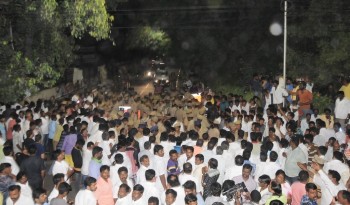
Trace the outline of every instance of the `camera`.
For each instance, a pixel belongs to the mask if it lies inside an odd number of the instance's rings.
[[[239,183],[235,185],[231,188],[227,190],[222,193],[225,197],[226,195],[227,201],[232,201],[236,195],[238,191],[239,192],[248,192],[248,191],[245,184],[243,183],[245,182],[240,182],[242,183]]]

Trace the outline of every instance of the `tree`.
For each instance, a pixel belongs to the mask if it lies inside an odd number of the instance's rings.
[[[0,39],[1,45],[0,50],[2,57],[0,60],[0,69],[3,74],[1,83],[0,96],[0,102],[12,102],[20,99],[28,92],[32,93],[41,89],[53,86],[64,72],[66,68],[70,67],[75,58],[74,52],[75,48],[74,38],[79,38],[87,34],[98,40],[109,38],[111,21],[114,19],[107,13],[104,0],[80,0],[76,1],[62,0],[25,1],[19,0],[12,0],[8,4],[0,5],[4,11],[0,15]]]

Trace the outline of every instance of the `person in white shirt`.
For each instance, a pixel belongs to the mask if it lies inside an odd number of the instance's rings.
[[[8,146],[7,146],[3,148],[3,152],[5,156],[4,157],[1,161],[1,163],[7,163],[11,164],[12,171],[11,173],[15,176],[17,175],[20,170],[20,169],[17,163],[14,159],[13,156],[13,152],[12,147]]]
[[[74,173],[74,170],[70,167],[69,167],[68,163],[64,160],[65,156],[64,152],[60,150],[56,150],[53,154],[53,156],[55,160],[53,163],[52,168],[52,174],[54,175],[60,173],[64,174],[64,177],[65,181],[68,181],[69,177]]]
[[[87,188],[83,190],[80,190],[77,194],[75,198],[75,205],[96,205],[97,201],[95,196],[93,192],[95,192],[97,188],[96,179],[92,177],[87,177],[84,181],[84,186]]]
[[[342,129],[345,130],[346,126],[345,120],[349,117],[350,109],[350,100],[344,97],[344,92],[342,91],[338,91],[338,96],[335,102],[335,110],[334,108],[335,121],[340,123]]]
[[[197,178],[191,175],[192,173],[192,165],[189,163],[185,163],[183,166],[183,173],[180,174],[179,177],[180,184],[183,185],[188,181],[190,180],[195,182],[196,186],[196,190],[200,190],[199,184],[201,182],[197,180]]]
[[[193,172],[193,176],[197,179],[197,182],[199,182],[198,186],[196,190],[199,192],[203,193],[203,187],[201,182],[202,182],[203,171],[202,171],[205,166],[206,168],[206,164],[204,164],[204,156],[201,154],[197,154],[195,157],[195,164],[196,164],[195,168]],[[197,184],[196,185],[197,187]]]
[[[59,193],[58,190],[58,188],[59,184],[65,181],[64,178],[64,174],[60,173],[53,175],[53,182],[54,186],[51,192],[48,197],[48,203],[49,201],[49,204],[52,199],[57,197]]]
[[[211,205],[215,203],[215,202],[219,202],[225,205],[229,205],[229,203],[223,200],[220,195],[221,195],[221,186],[218,182],[214,182],[211,186],[211,195],[206,198],[205,201],[205,205]]]
[[[32,196],[32,189],[29,184],[28,181],[28,179],[26,175],[23,171],[21,171],[17,174],[16,178],[17,180],[16,185],[19,185],[21,188],[21,194],[29,198],[33,197]]]
[[[283,86],[278,84],[280,83],[276,80],[274,81],[273,82],[273,86],[271,90],[270,94],[272,94],[272,98],[273,104],[277,105],[281,105],[283,103],[284,99],[284,97],[288,96],[288,92],[282,87]]]
[[[129,186],[129,187],[133,187],[133,183],[131,179],[129,177],[128,173],[128,169],[125,167],[121,167],[116,171],[118,175],[116,180],[115,178],[115,181],[112,181],[113,188],[112,190],[113,194],[113,198],[116,199],[118,198],[118,196],[120,185],[125,184]]]
[[[136,180],[137,184],[140,184],[146,181],[145,174],[146,170],[150,169],[150,164],[149,159],[147,155],[145,155],[140,158],[140,162],[141,164],[139,169],[136,174],[137,175],[137,179]]]
[[[13,148],[14,154],[20,153],[22,150],[22,145],[24,140],[23,137],[23,133],[21,131],[21,126],[19,124],[15,124],[17,125],[14,125],[13,130]]]
[[[42,205],[47,204],[47,195],[46,190],[41,188],[36,188],[38,189],[35,189],[32,196],[34,201],[35,205]]]
[[[118,189],[118,194],[115,205],[128,205],[132,204],[131,189],[129,185],[127,184],[121,184]]]
[[[167,191],[166,189],[165,195],[166,193],[166,197],[165,199],[166,205],[173,205],[177,204],[175,203],[177,196],[177,192],[172,189],[168,189]]]
[[[146,181],[141,183],[142,186],[147,188],[144,190],[143,197],[147,200],[147,202],[150,197],[155,197],[159,199],[160,199],[160,193],[157,187],[156,186],[156,172],[152,169],[147,169],[145,173],[145,177]]]
[[[83,160],[82,165],[81,172],[83,176],[83,178],[86,178],[89,174],[89,164],[92,158],[92,150],[94,146],[94,143],[92,142],[88,142],[86,146],[84,144],[83,151]]]
[[[211,140],[208,142],[207,149],[202,151],[201,153],[204,157],[204,163],[207,164],[209,160],[210,159],[214,157],[215,155],[213,151],[213,150],[215,146],[215,142],[212,140]]]
[[[140,159],[143,155],[147,155],[149,158],[150,162],[150,166],[153,167],[154,167],[153,162],[154,164],[154,155],[152,151],[151,150],[151,143],[149,141],[145,141],[147,142],[144,142],[144,148],[145,148],[144,150],[139,152],[138,155],[138,160],[140,164]]]
[[[176,205],[180,205],[184,204],[185,193],[184,189],[181,185],[179,179],[177,175],[169,175],[167,178],[168,189],[172,189],[177,192],[177,196],[175,202]],[[165,199],[166,201],[166,196],[165,192],[163,192],[161,198],[161,202],[162,204],[166,204]]]
[[[148,200],[143,197],[144,190],[145,190],[143,186],[139,184],[136,184],[133,188],[132,196],[132,200],[131,205],[146,205]]]
[[[162,145],[155,145],[154,149],[154,169],[156,172],[156,185],[160,193],[166,190],[166,183],[167,165],[167,161],[164,157],[164,149]]]
[[[346,143],[346,137],[345,133],[341,127],[341,124],[339,122],[335,122],[333,127],[335,132],[335,136],[334,136],[339,143],[341,145]]]
[[[224,176],[226,164],[226,162],[223,156],[223,150],[221,146],[217,146],[216,149],[216,155],[213,156],[213,158],[217,160],[219,162],[217,170],[218,169],[220,173],[218,180],[219,183],[222,184],[224,180]]]
[[[329,170],[336,169],[338,173],[339,173],[341,177],[341,182],[342,180],[343,184],[346,184],[350,176],[350,171],[348,165],[345,164],[344,161],[342,152],[336,151],[334,152],[333,153],[333,159],[328,162],[325,163],[323,169],[326,174],[327,172],[328,174]]]
[[[149,141],[150,129],[148,128],[144,128],[142,132],[143,134],[143,136],[141,138],[137,139],[135,139],[139,142],[140,150],[141,151],[145,150],[144,143],[147,141]],[[139,128],[141,125],[140,123],[140,125]],[[142,126],[144,126],[143,124]]]
[[[34,203],[33,199],[25,196],[21,194],[21,187],[18,185],[12,185],[8,187],[9,196],[6,200],[6,205],[34,205]]]
[[[235,165],[226,169],[225,173],[224,180],[232,179],[233,177],[240,176],[242,173],[242,169],[244,161],[244,159],[241,155],[237,155],[235,158]]]

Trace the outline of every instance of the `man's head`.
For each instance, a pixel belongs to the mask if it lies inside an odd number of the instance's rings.
[[[191,159],[193,156],[194,148],[191,146],[187,146],[186,149],[186,155],[187,159]]]
[[[208,164],[209,168],[213,169],[217,169],[218,165],[218,163],[217,159],[213,158],[211,158],[210,160],[209,158]]]
[[[139,200],[142,196],[144,192],[144,187],[142,185],[138,184],[136,184],[133,188],[132,196],[132,200],[135,201]]]
[[[177,175],[170,174],[169,176],[168,174],[167,181],[167,182],[170,187],[176,187],[180,186],[180,183]]]
[[[242,170],[242,176],[244,180],[250,179],[249,178],[252,170],[252,166],[249,164],[244,164]]]
[[[149,198],[148,201],[148,205],[159,205],[159,199],[157,197],[153,197],[153,196]]]
[[[149,170],[146,170],[145,175],[146,181],[148,181],[155,182],[156,180],[156,175],[155,170],[151,169],[147,169]]]
[[[313,183],[307,183],[305,186],[307,196],[311,199],[313,200],[317,200],[317,186]]]
[[[334,170],[329,170],[328,175],[329,179],[336,185],[338,185],[339,182],[341,178],[341,175],[339,174],[340,173]]]
[[[119,186],[118,194],[118,198],[123,198],[128,195],[131,191],[131,188],[126,184],[124,183]]]
[[[59,149],[58,149],[53,152],[53,156],[54,160],[59,161],[59,162],[65,159],[65,155],[63,151]]]
[[[146,167],[149,167],[150,163],[149,158],[147,155],[143,155],[140,159],[141,164]]]
[[[67,183],[65,182],[63,182],[59,184],[57,190],[58,188],[59,195],[65,196],[64,197],[68,195],[68,194],[71,190],[71,186]]]
[[[196,194],[196,185],[194,181],[189,180],[183,184],[184,190],[186,195],[191,194]]]
[[[187,194],[185,197],[185,204],[188,205],[197,205],[197,198],[195,194]]]
[[[10,175],[12,171],[11,164],[9,163],[1,163],[0,166],[0,173],[6,175]]]
[[[45,189],[41,188],[36,188],[38,189],[34,189],[32,193],[32,194],[35,204],[43,204],[47,201],[47,197],[48,197]]]
[[[303,170],[299,172],[298,177],[299,181],[303,183],[306,183],[308,181],[309,177],[309,173],[307,171]]]
[[[175,150],[170,150],[169,152],[169,156],[171,160],[176,161],[177,161],[178,155],[177,151]]]
[[[210,189],[212,193],[213,196],[220,196],[221,192],[221,186],[218,182],[214,182],[210,187]]]
[[[193,169],[192,166],[192,164],[188,162],[183,164],[183,169],[184,173],[189,174],[191,174]]]
[[[99,160],[102,159],[103,153],[102,155],[103,149],[101,147],[97,146],[95,146],[92,151],[92,153],[93,157]]]
[[[204,156],[201,154],[197,154],[195,157],[195,165],[199,165],[203,163],[204,161]]]
[[[120,167],[118,170],[118,174],[119,178],[121,181],[121,182],[125,183],[127,182],[128,174],[128,169],[125,167]]]
[[[20,196],[21,192],[21,187],[18,185],[12,185],[8,187],[9,197],[13,202],[13,204],[17,204],[16,203]]]
[[[175,201],[177,196],[177,192],[176,191],[172,189],[167,189],[165,193],[166,195],[165,202],[166,200],[166,205],[170,205],[174,204]]]
[[[110,176],[110,167],[106,165],[102,165],[100,168],[100,175],[102,179],[107,180]]]
[[[161,145],[155,145],[154,148],[154,154],[160,157],[163,157],[164,155],[164,147]]]
[[[338,202],[342,205],[349,205],[350,203],[350,192],[345,190],[342,190],[338,192],[337,196]]]
[[[84,185],[86,188],[87,189],[93,192],[96,191],[97,187],[96,179],[92,177],[87,177],[84,181]]]
[[[64,174],[60,173],[56,174],[53,176],[53,182],[55,186],[57,186],[61,183],[64,182]]]

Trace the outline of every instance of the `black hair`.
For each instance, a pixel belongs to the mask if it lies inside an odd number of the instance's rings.
[[[94,156],[98,153],[103,151],[103,148],[99,147],[100,146],[95,146],[92,151],[92,156]]]
[[[225,192],[230,189],[234,186],[235,186],[235,182],[232,180],[225,180],[222,185],[222,192]]]
[[[124,172],[128,173],[128,169],[127,168],[123,166],[124,167],[120,167],[118,170],[118,174],[122,174],[120,173]]]
[[[244,160],[249,160],[251,156],[251,151],[246,149],[243,151],[243,152],[242,156]]]
[[[25,172],[23,171],[22,171],[18,172],[18,174],[16,176],[16,180],[19,181],[23,176],[27,176]]]
[[[110,171],[110,167],[107,165],[102,165],[100,168],[100,172],[102,172],[106,170]]]
[[[84,186],[87,187],[94,183],[96,183],[96,179],[93,177],[87,176],[89,177],[85,178],[84,182]]]
[[[15,190],[21,191],[21,187],[18,185],[12,185],[8,187],[8,192],[11,192]]]
[[[171,187],[175,187],[180,186],[180,183],[177,175],[170,174],[169,176],[168,174],[167,181],[167,182]]]
[[[146,180],[149,181],[153,179],[156,175],[155,170],[151,169],[147,169],[149,170],[146,170],[145,175]]]
[[[217,182],[215,182],[211,184],[210,189],[212,193],[213,196],[220,196],[221,192],[221,185]]]
[[[280,184],[275,181],[271,181],[270,185],[272,190],[274,191],[274,195],[276,195],[281,196],[282,194],[282,189],[281,184]]]
[[[307,171],[303,170],[301,170],[298,175],[299,181],[303,182],[307,182],[309,177],[309,173]]]
[[[286,176],[285,172],[281,169],[280,169],[276,171],[275,176],[277,177],[279,175],[283,175],[284,178],[286,178]]]
[[[155,145],[153,150],[155,155],[156,153],[160,152],[159,151],[164,149],[165,148],[161,145]]]
[[[34,189],[32,193],[32,196],[34,200],[39,198],[42,194],[46,194],[47,191],[44,189],[40,187],[35,189]]]
[[[265,175],[262,175],[258,178],[259,182],[265,183],[269,185],[271,183],[271,179],[269,175],[263,174]]]
[[[62,154],[62,150],[58,149],[54,151],[53,154],[53,159],[56,160],[58,159],[58,156]]]
[[[235,164],[238,166],[242,166],[244,162],[244,158],[240,155],[237,155],[235,158]]]
[[[285,204],[281,201],[277,199],[273,200],[268,204],[271,205],[283,205]]]
[[[28,151],[30,155],[32,155],[36,154],[37,150],[37,148],[35,144],[30,144],[28,148]]]
[[[177,154],[177,151],[175,150],[170,150],[169,152],[169,156],[174,155],[172,154]]]
[[[152,203],[151,204],[159,205],[159,199],[157,197],[153,197],[153,196],[148,199],[148,204]]]
[[[186,146],[186,150],[191,150],[189,151],[194,152],[194,148],[191,146]]]
[[[208,162],[208,164],[209,168],[216,169],[217,169],[218,165],[218,163],[217,159],[213,158],[211,158]]]
[[[196,185],[194,181],[190,180],[186,181],[183,185],[184,189],[188,189],[195,190],[196,189]]]
[[[192,164],[188,162],[183,164],[183,169],[184,173],[191,174],[193,169],[192,166]]]
[[[341,178],[341,177],[339,173],[340,172],[338,172],[334,170],[329,170],[328,172],[330,176],[331,174],[332,178],[335,178],[337,182],[339,182]]]
[[[148,136],[150,133],[150,129],[146,127],[146,128],[143,129],[143,134],[144,136]]]
[[[58,189],[59,194],[63,194],[67,192],[67,194],[71,191],[71,187],[68,183],[64,182],[63,182],[59,184],[57,189]]]
[[[349,203],[350,203],[350,192],[346,190],[341,190],[342,197]]]
[[[328,148],[324,146],[319,146],[318,149],[321,155],[325,155],[327,152]]]
[[[79,139],[78,141],[77,139],[76,145],[79,145],[84,146],[85,142],[83,139]]]
[[[53,176],[53,181],[54,185],[56,185],[60,182],[62,182],[60,181],[64,178],[64,174],[60,173],[58,173]]]
[[[127,193],[128,193],[132,190],[131,189],[128,184],[121,184],[119,187],[119,189],[124,188]]]
[[[305,186],[306,193],[307,192],[309,192],[311,190],[317,190],[317,186],[313,183],[307,183]]]
[[[87,143],[87,147],[90,147],[94,145],[94,143],[90,141],[90,142]]]
[[[12,155],[10,154],[14,152],[13,151],[12,147],[8,146],[7,146],[3,148],[3,152],[5,156],[9,156]]]
[[[273,151],[270,152],[270,157],[269,155],[270,159],[271,162],[276,162],[277,158],[278,160],[278,156],[277,152]]]
[[[138,191],[142,193],[144,192],[144,187],[140,184],[136,184],[133,188],[134,191]]]
[[[253,190],[250,194],[250,195],[252,202],[258,203],[261,199],[261,195],[259,191],[257,190]]]
[[[191,202],[197,202],[197,198],[196,195],[192,194],[188,194],[186,195],[184,201],[185,199],[185,204],[189,204]]]
[[[124,162],[124,158],[122,154],[119,153],[115,155],[114,158],[116,164],[122,164]]]
[[[147,150],[151,148],[151,142],[147,141],[145,143],[144,141],[144,146],[145,150]]]
[[[251,172],[253,168],[250,164],[244,164],[243,167],[243,169],[249,169],[250,171]]]
[[[199,154],[195,155],[195,158],[197,158],[201,161],[204,161],[204,156],[202,154]]]
[[[178,197],[177,196],[177,192],[175,190],[171,189],[167,189],[165,193],[166,195],[170,194],[173,195],[174,198]]]
[[[142,155],[144,156],[141,156],[140,161],[141,162],[145,161],[143,160],[150,158],[146,155]]]
[[[343,155],[344,157],[343,153],[342,153],[338,151],[334,151],[333,153],[333,157],[338,160],[342,162],[343,163],[344,163],[344,159]]]

